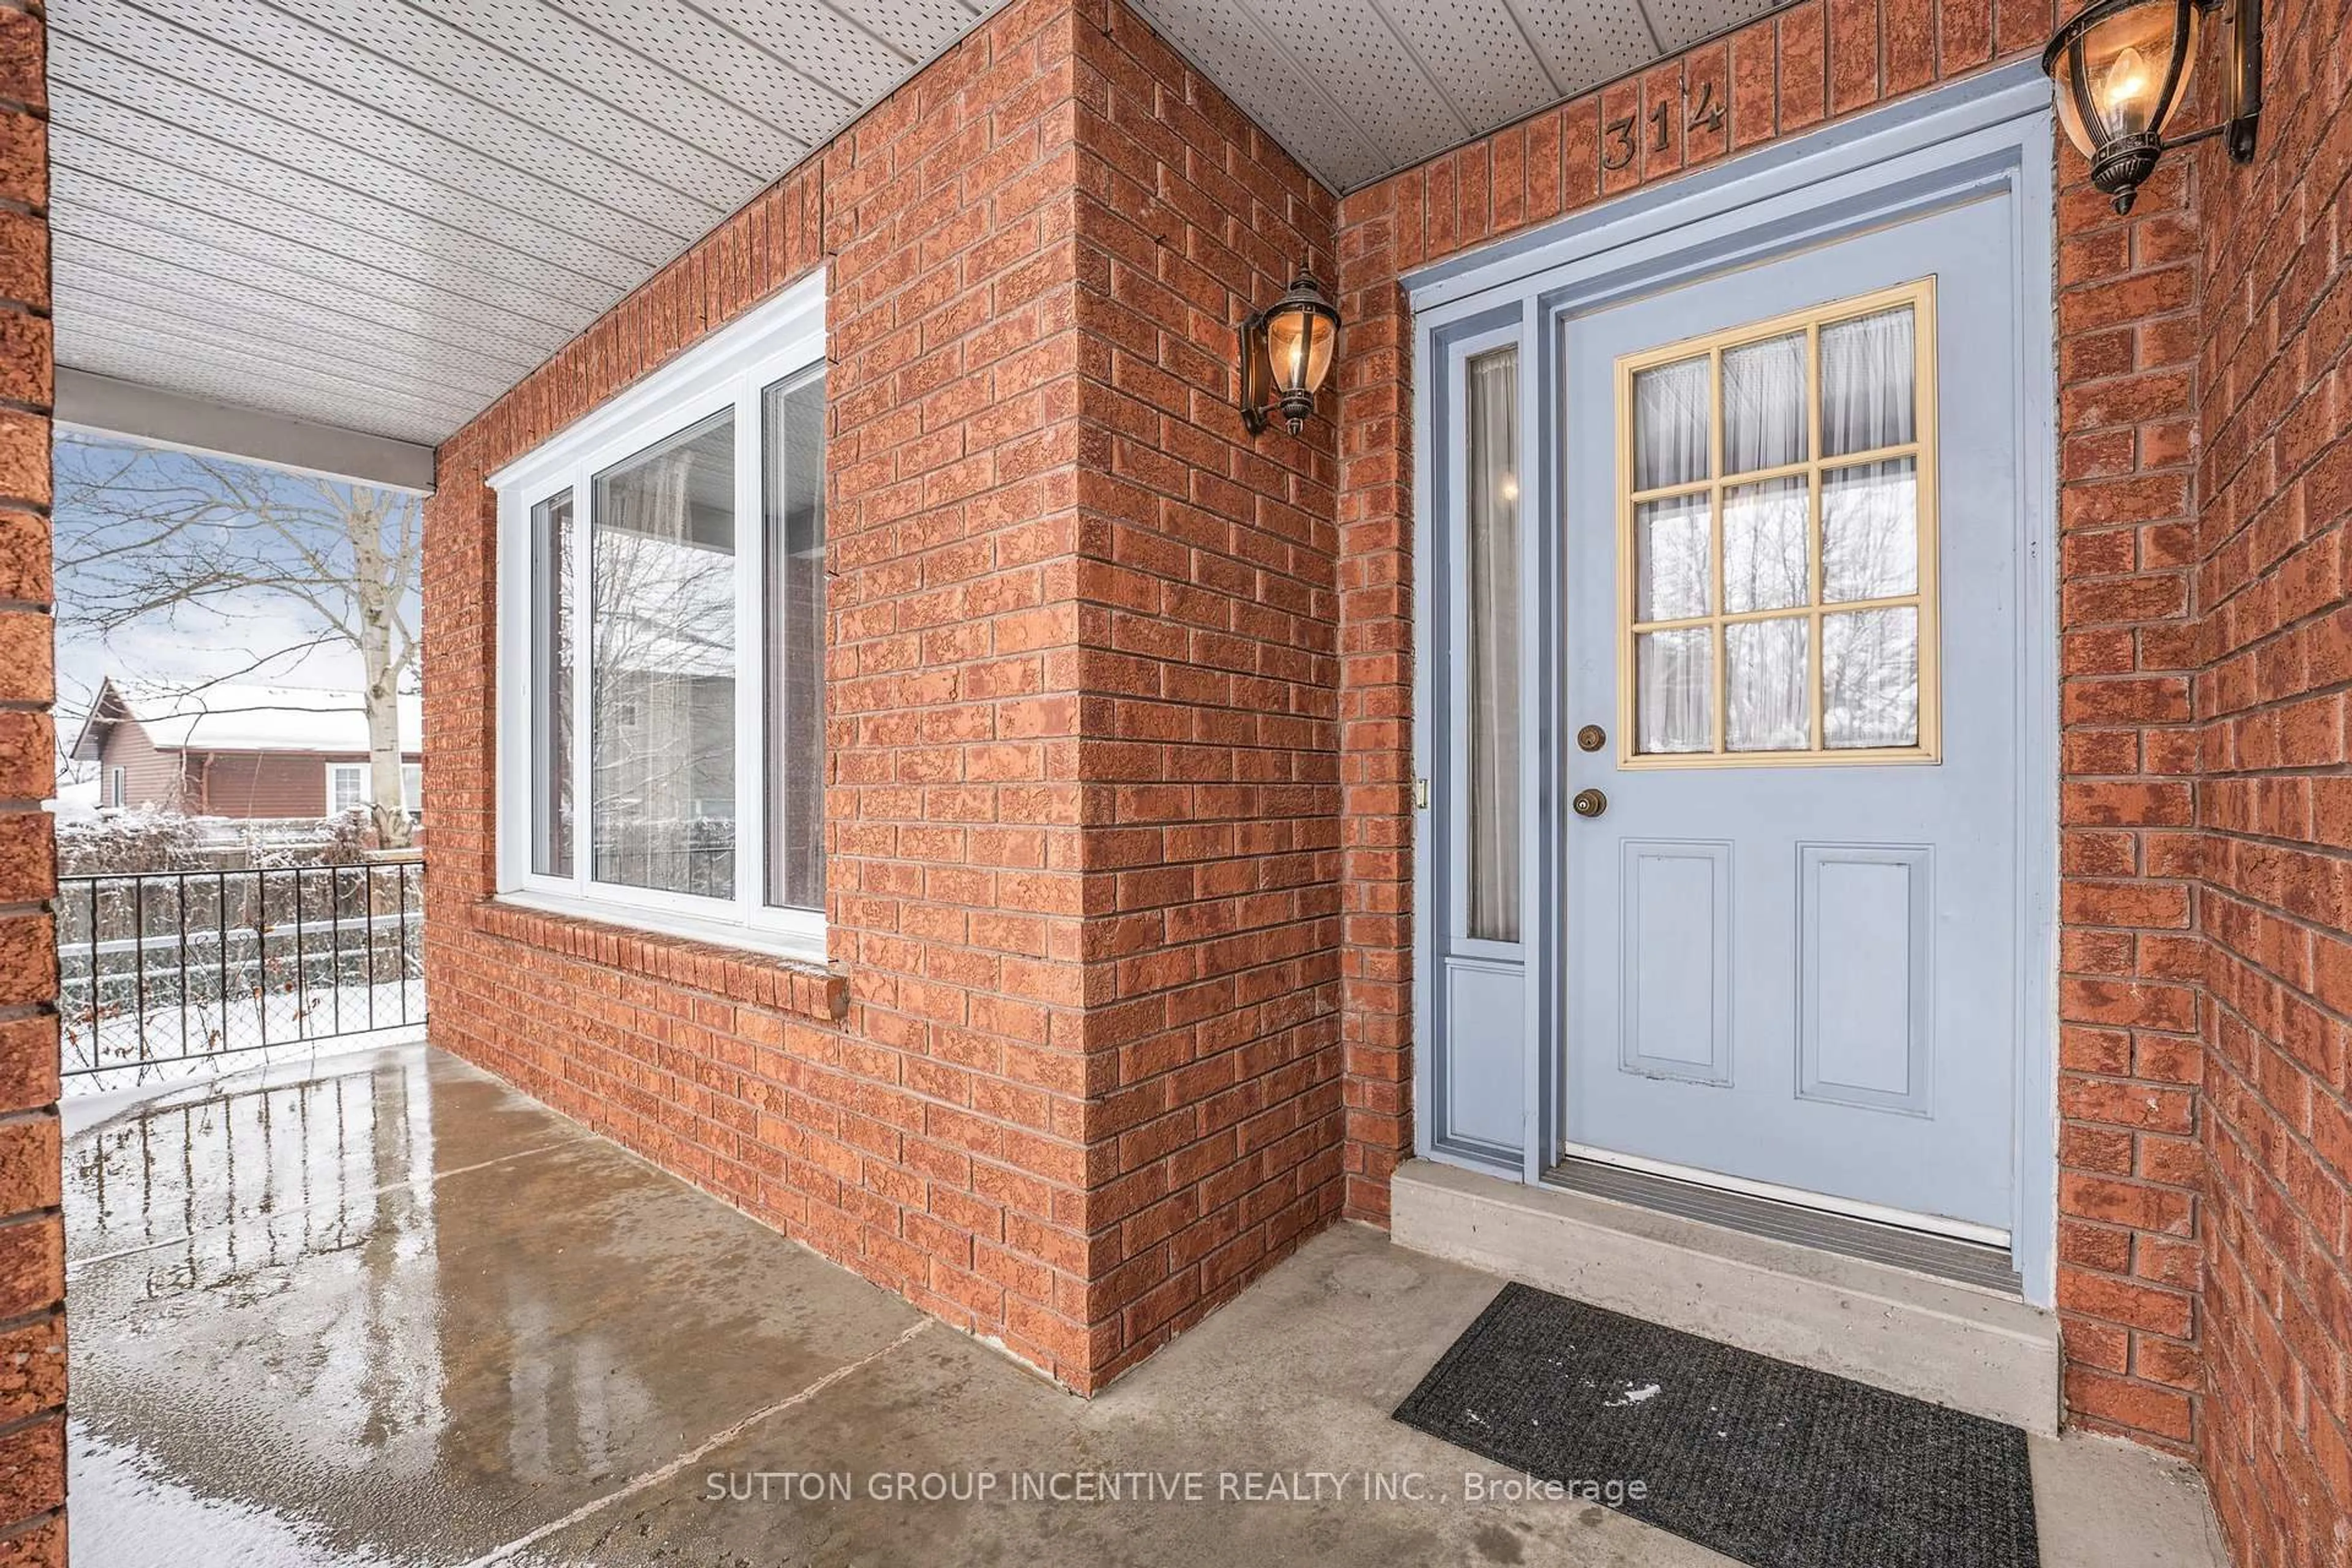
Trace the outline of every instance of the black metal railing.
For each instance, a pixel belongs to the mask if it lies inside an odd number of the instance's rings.
[[[57,909],[63,1072],[68,1076],[172,1067],[226,1054],[413,1026],[425,1020],[422,974],[423,865],[414,859],[60,878]]]

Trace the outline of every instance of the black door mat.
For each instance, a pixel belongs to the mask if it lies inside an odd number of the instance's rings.
[[[2019,1429],[1514,1284],[1508,1284],[1393,1413],[1398,1421],[1542,1480],[1598,1485],[1620,1511],[1757,1568],[2039,1568],[2027,1436]]]

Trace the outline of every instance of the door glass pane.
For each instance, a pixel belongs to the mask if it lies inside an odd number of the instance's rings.
[[[1727,488],[1725,493],[1725,611],[1734,614],[1804,605],[1811,597],[1808,553],[1810,485],[1803,476],[1794,476]]]
[[[1468,739],[1468,936],[1513,942],[1519,939],[1520,889],[1518,482],[1517,462],[1518,362],[1517,349],[1505,347],[1467,362],[1465,416],[1468,662],[1465,724]]]
[[[1829,471],[1823,477],[1823,599],[1831,603],[1902,596],[1915,593],[1918,585],[1918,531],[1916,458],[1905,458]]]
[[[1823,616],[1824,704],[1823,729],[1828,748],[1909,747],[1917,743],[1919,728],[1918,612],[1915,606],[1895,607]]]
[[[530,806],[533,872],[563,879],[574,875],[572,802],[572,708],[574,698],[573,497],[569,489],[533,506],[530,522],[530,676],[531,795]]]
[[[1712,633],[1707,626],[1637,635],[1636,640],[1637,749],[1646,754],[1705,752],[1713,749]]]
[[[1801,462],[1807,458],[1806,341],[1801,331],[1727,350],[1723,355],[1724,467],[1727,475]]]
[[[1820,331],[1822,394],[1822,442],[1825,458],[1906,444],[1915,438],[1914,310],[1908,305],[1823,327]]]
[[[597,476],[591,525],[591,671],[590,748],[593,874],[599,881],[728,899],[734,891],[736,572],[734,432],[731,410],[720,413]]]
[[[1709,361],[1704,355],[1636,373],[1633,378],[1635,489],[1646,490],[1704,479],[1710,476]]]
[[[1809,620],[1804,616],[1729,624],[1726,628],[1727,702],[1726,745],[1732,752],[1803,750],[1810,745]]]
[[[766,902],[777,907],[819,909],[824,903],[823,806],[824,678],[823,622],[824,552],[824,386],[821,371],[767,388],[762,395],[762,489],[766,623]]]
[[[1702,493],[1637,504],[1634,514],[1637,574],[1637,619],[1645,623],[1706,616],[1710,610],[1709,495]]]

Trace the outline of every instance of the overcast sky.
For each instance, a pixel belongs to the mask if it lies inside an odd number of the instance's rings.
[[[102,678],[185,685],[228,678],[293,686],[355,688],[362,682],[359,657],[346,643],[310,647],[323,627],[313,614],[282,595],[258,593],[233,604],[178,607],[168,614],[152,614],[106,637],[72,622],[77,586],[74,573],[61,562],[58,577],[58,713],[61,744],[69,744]],[[97,478],[117,471],[125,458],[123,445],[61,433],[54,446],[60,538],[90,521],[88,508],[77,513],[74,500]],[[205,485],[204,468],[176,453],[152,453],[149,474],[174,484]],[[420,612],[412,597],[410,625]]]

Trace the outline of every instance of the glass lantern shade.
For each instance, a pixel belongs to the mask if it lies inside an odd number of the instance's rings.
[[[2163,133],[2186,97],[2195,61],[2201,8],[2197,0],[2096,0],[2059,30],[2044,54],[2043,67],[2053,81],[2056,110],[2069,138],[2090,162],[2093,184],[2116,198],[2118,211],[2128,210],[2135,191],[2150,175],[2164,147]]]
[[[1329,373],[1340,321],[1337,309],[1310,275],[1304,271],[1275,304],[1244,322],[1240,331],[1243,374],[1242,409],[1245,424],[1254,432],[1262,429],[1271,415],[1278,412],[1291,434],[1297,434],[1313,411],[1313,399]]]

